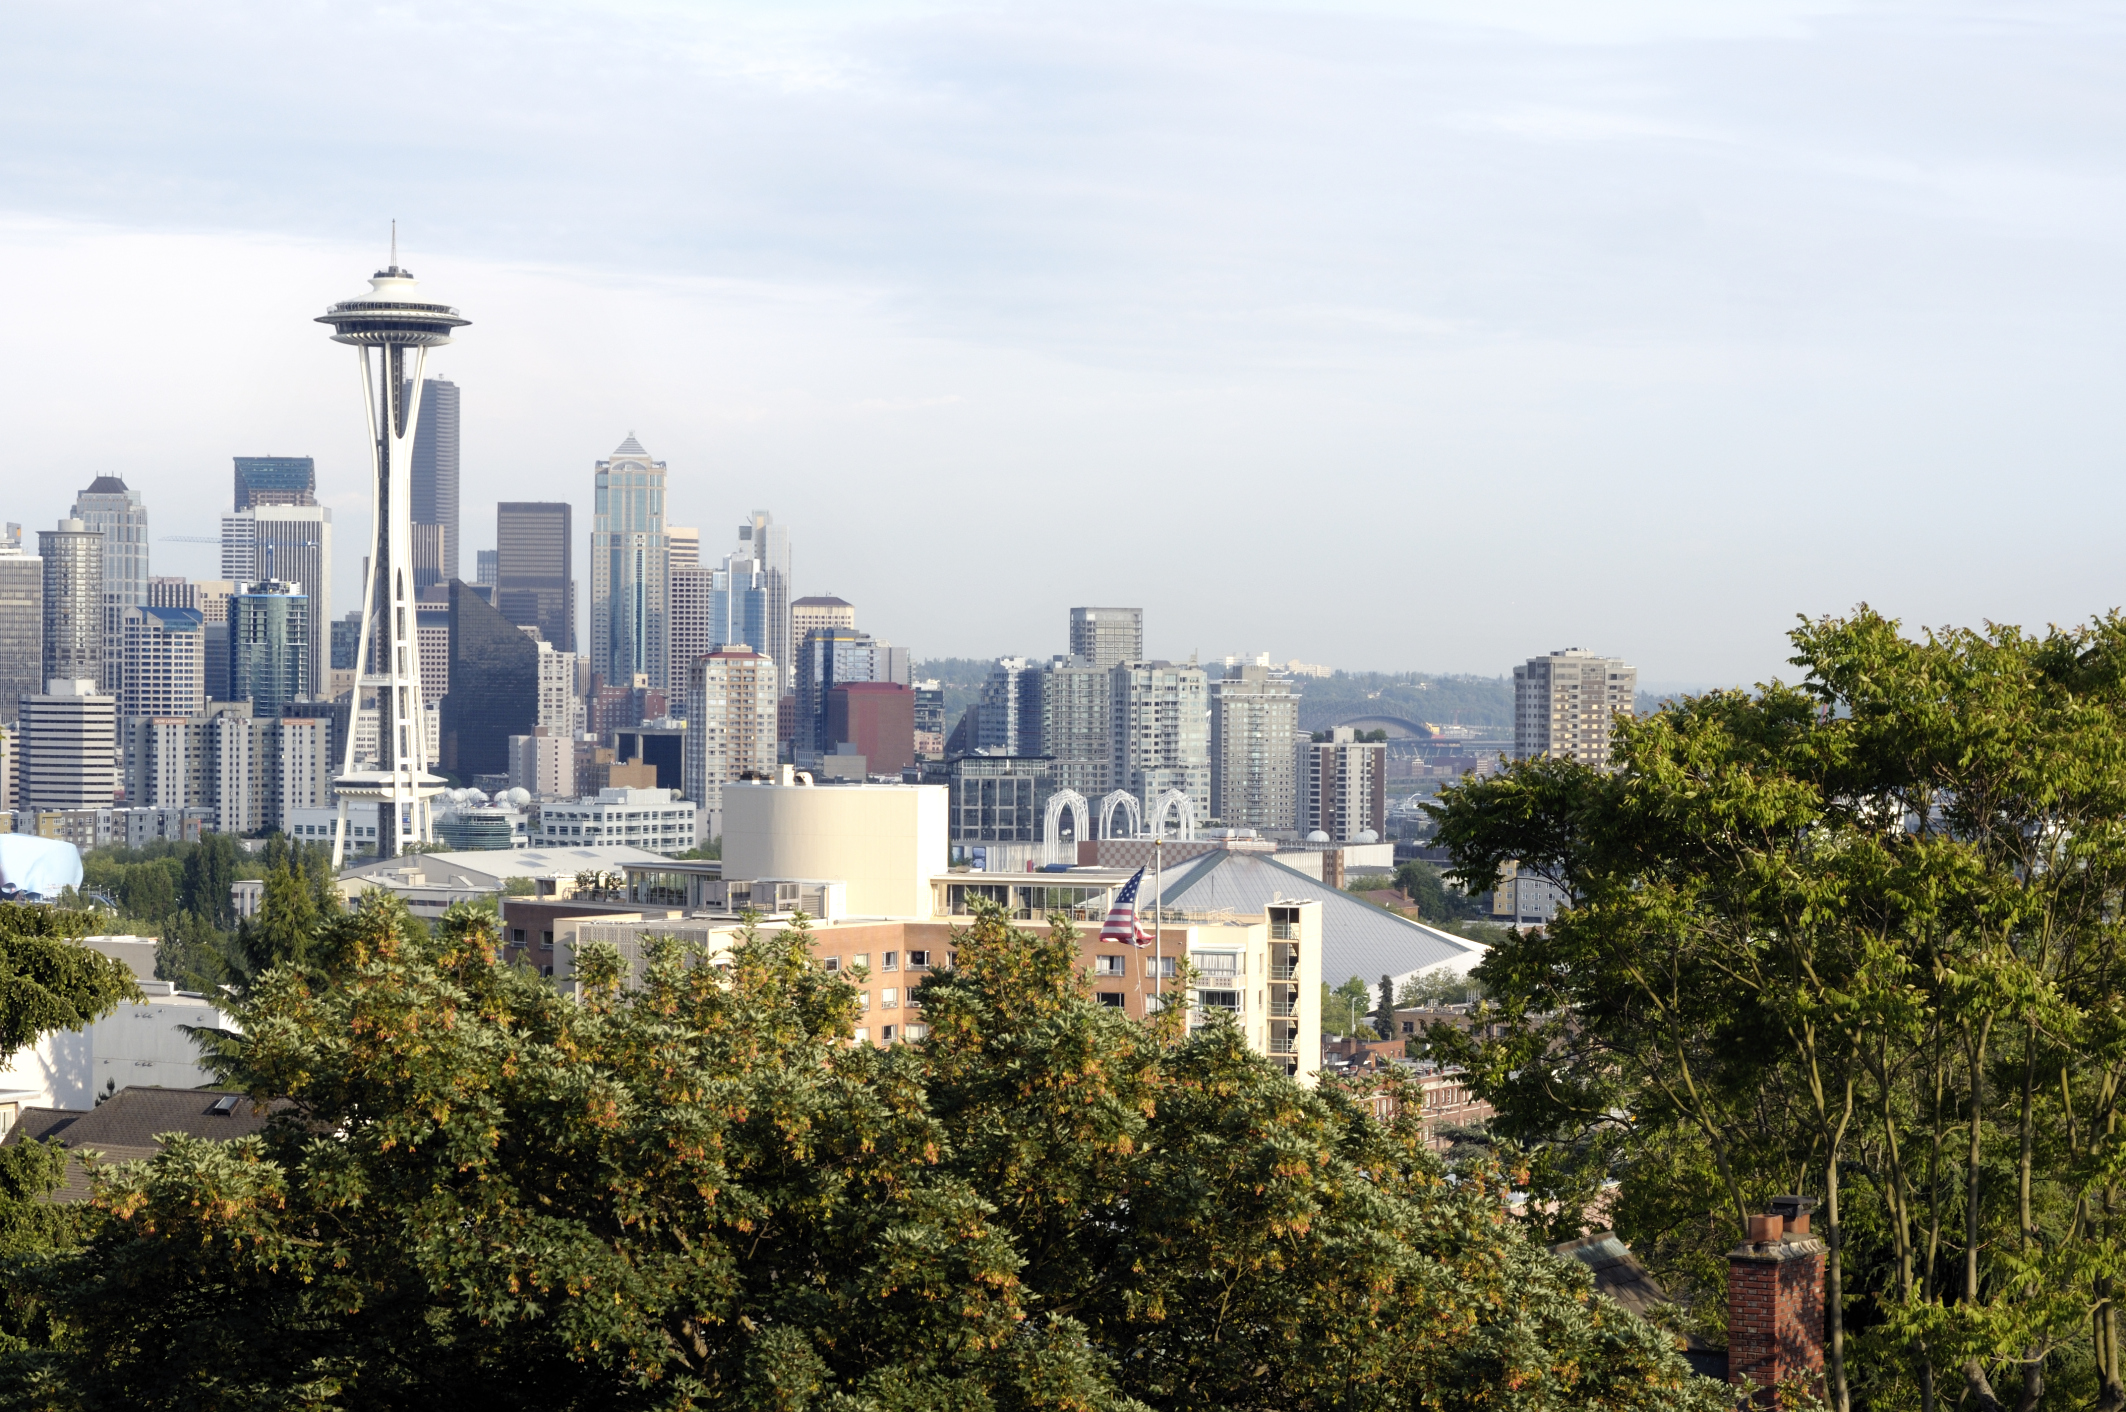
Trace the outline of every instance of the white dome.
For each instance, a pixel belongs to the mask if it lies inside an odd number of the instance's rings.
[[[1378,842],[1378,834],[1373,829],[1360,830],[1354,841],[1361,844],[1372,844]]]
[[[488,800],[488,795],[483,791],[476,788],[470,788],[464,791],[464,796],[468,801],[478,804],[485,804]]]
[[[502,798],[514,806],[522,806],[528,804],[531,800],[531,795],[529,791],[520,787],[507,790]]]
[[[1311,844],[1317,843],[1324,844],[1331,842],[1329,835],[1324,831],[1318,829],[1309,833],[1306,841]]]

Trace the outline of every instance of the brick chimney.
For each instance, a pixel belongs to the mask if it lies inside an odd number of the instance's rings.
[[[1782,1196],[1773,1199],[1771,1213],[1749,1217],[1748,1240],[1728,1254],[1728,1382],[1756,1384],[1758,1403],[1769,1406],[1781,1381],[1802,1377],[1819,1396],[1823,1393],[1825,1243],[1809,1234],[1810,1214],[1818,1202],[1812,1197]]]

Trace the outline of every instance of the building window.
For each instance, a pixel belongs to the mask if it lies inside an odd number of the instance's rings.
[[[1126,959],[1121,955],[1104,956],[1095,957],[1093,972],[1095,976],[1123,976],[1126,972]]]
[[[1101,991],[1096,993],[1097,1002],[1104,1007],[1123,1008],[1125,1001],[1124,992],[1116,991]]]
[[[888,951],[882,954],[882,971],[891,972],[897,969],[898,952]]]
[[[1146,957],[1145,962],[1145,976],[1149,978],[1173,979],[1177,973],[1177,957]]]
[[[853,1029],[852,1041],[856,1043],[866,1043],[869,1039],[869,1032],[867,1027],[858,1026]]]
[[[894,988],[884,988],[880,994],[880,1009],[892,1009],[898,1007],[898,991]]]
[[[928,969],[930,964],[928,950],[910,950],[907,954],[907,969],[912,971]]]
[[[903,1038],[910,1041],[919,1040],[927,1035],[927,1027],[920,1024],[909,1024],[903,1027]]]
[[[868,969],[869,962],[867,953],[857,953],[849,958],[849,963],[852,967]]]
[[[841,957],[828,957],[823,960],[823,968],[826,973],[831,974],[839,973],[841,966]]]
[[[882,1041],[888,1043],[894,1042],[895,1037],[895,1026],[891,1025],[883,1025],[880,1032]]]

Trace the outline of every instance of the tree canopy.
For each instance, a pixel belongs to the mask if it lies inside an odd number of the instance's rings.
[[[96,1227],[78,1249],[18,1273],[16,1301],[49,1323],[49,1340],[0,1364],[16,1399],[37,1406],[387,1408],[466,1398],[527,1408],[1028,1409],[1690,1409],[1725,1405],[1718,1385],[1692,1379],[1665,1337],[1592,1292],[1585,1272],[1524,1239],[1489,1166],[1448,1175],[1426,1150],[1416,1113],[1384,1123],[1343,1087],[1304,1088],[1248,1050],[1231,1024],[1137,1023],[1093,1001],[1068,924],[1030,935],[990,912],[955,937],[955,960],[921,987],[925,1038],[886,1050],[851,1042],[856,991],[813,961],[805,928],[746,934],[726,956],[655,940],[639,987],[610,948],[585,948],[580,999],[499,958],[492,914],[455,908],[433,931],[376,895],[320,927],[305,961],[270,968],[235,1006],[247,1038],[221,1061],[252,1101],[277,1105],[263,1134],[224,1144],[176,1139],[156,1158],[99,1177]]]
[[[1793,633],[1802,683],[1696,697],[1617,728],[1612,770],[1539,759],[1444,792],[1438,835],[1467,891],[1488,888],[1509,859],[1562,885],[1571,901],[1550,926],[1498,944],[1477,972],[1504,1037],[1482,1040],[1436,1030],[1433,1051],[1469,1065],[1475,1088],[1500,1111],[1492,1129],[1531,1152],[1530,1185],[1561,1228],[1578,1228],[1599,1191],[1618,1229],[1717,1325],[1721,1250],[1773,1192],[1817,1194],[1829,1246],[1830,1386],[1833,1404],[1997,1407],[2003,1378],[2021,1406],[2124,1406],[2116,1301],[2121,1276],[2126,1038],[2121,919],[2126,887],[2126,624],[2117,617],[2035,635],[1997,626],[1913,636],[1866,608]]]

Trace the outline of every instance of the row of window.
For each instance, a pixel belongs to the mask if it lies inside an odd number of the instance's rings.
[[[839,972],[845,968],[869,967],[869,953],[857,953],[847,957],[827,957],[822,960],[823,969],[830,974]],[[910,971],[925,971],[931,968],[933,952],[926,949],[910,949],[905,953],[906,969]],[[881,953],[880,972],[893,972],[901,969],[902,952],[889,950]]]

